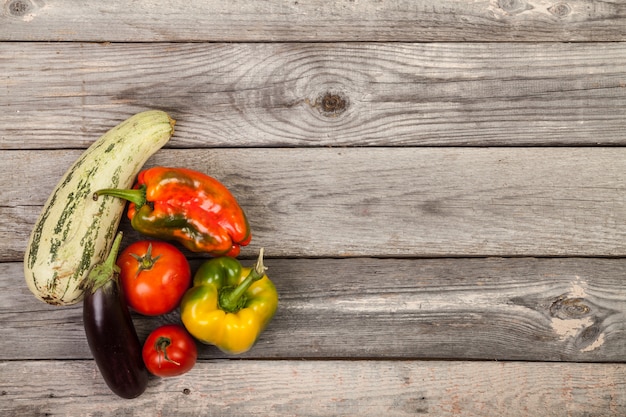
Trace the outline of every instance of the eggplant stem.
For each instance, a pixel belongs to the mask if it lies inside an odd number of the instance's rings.
[[[121,269],[115,264],[123,236],[123,232],[119,231],[113,243],[107,258],[101,263],[94,265],[88,275],[87,280],[90,290],[92,293],[105,284],[110,280],[114,279],[116,280]]]

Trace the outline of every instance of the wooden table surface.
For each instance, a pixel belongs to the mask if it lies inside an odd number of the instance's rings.
[[[626,3],[621,0],[480,0],[198,1],[73,2],[65,0],[7,0],[0,9],[0,165],[3,175],[0,197],[0,416],[479,416],[626,416],[626,29]],[[249,264],[261,246],[267,249],[269,272],[281,296],[277,314],[254,348],[241,356],[226,356],[213,347],[200,345],[200,361],[190,373],[174,379],[152,379],[146,393],[134,400],[122,400],[107,390],[84,339],[81,306],[53,307],[36,300],[24,283],[22,261],[27,239],[47,197],[67,168],[99,135],[136,112],[157,107],[177,120],[175,136],[146,165],[183,165],[212,175],[231,189],[250,218],[254,239],[240,257]],[[160,317],[133,316],[141,340],[157,325],[179,321],[178,312]],[[125,221],[121,226],[130,241],[140,238]],[[195,269],[204,258],[188,254]]]

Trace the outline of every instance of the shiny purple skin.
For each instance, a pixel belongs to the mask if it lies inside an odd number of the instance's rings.
[[[129,399],[136,398],[144,392],[148,384],[149,374],[144,364],[142,356],[142,347],[133,324],[130,313],[121,293],[117,279],[112,279],[93,292],[87,290],[83,302],[83,321],[86,335],[90,349],[98,367],[107,385],[114,393],[123,398]]]

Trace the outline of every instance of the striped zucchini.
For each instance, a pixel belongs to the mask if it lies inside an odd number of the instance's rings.
[[[29,288],[38,299],[53,305],[71,305],[82,300],[88,273],[93,265],[105,259],[116,233],[124,208],[124,200],[107,196],[94,200],[93,195],[96,190],[104,188],[131,188],[136,176],[147,160],[168,141],[173,133],[174,121],[163,111],[151,110],[134,115],[106,133],[89,147],[64,175],[48,199],[31,234],[24,259],[24,275]]]

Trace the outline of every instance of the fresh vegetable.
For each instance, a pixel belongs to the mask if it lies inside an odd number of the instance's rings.
[[[104,262],[93,267],[87,278],[86,294],[83,300],[83,320],[86,336],[89,346],[99,370],[108,386],[114,393],[123,398],[135,398],[144,392],[147,386],[149,375],[142,359],[142,347],[136,332],[128,309],[122,296],[118,282],[119,267],[116,266],[115,261],[122,238],[121,231],[117,236],[109,254]]]
[[[241,246],[247,245],[251,239],[250,227],[244,212],[233,195],[225,186],[215,179],[197,171],[183,168],[155,167],[140,172],[133,190],[113,189],[104,189],[96,191],[98,195],[108,195],[122,198],[130,201],[127,213],[133,228],[145,235],[160,239],[177,241],[193,252],[206,252],[216,256],[235,256],[239,254]]]
[[[131,244],[121,253],[117,260],[117,265],[121,268],[120,281],[127,304],[138,313],[149,316],[162,315],[170,312],[178,306],[185,292],[189,289],[191,282],[191,273],[189,264],[184,254],[173,245],[162,241],[155,241],[141,240]]]
[[[263,250],[261,250],[257,261],[253,268],[242,267],[239,261],[231,257],[220,257],[209,260],[202,264],[194,276],[193,287],[187,291],[181,302],[181,318],[188,331],[201,342],[214,345],[226,353],[236,354],[245,352],[250,349],[276,312],[278,301],[278,295],[274,285],[265,274],[266,268],[263,264]]]
[[[172,377],[181,375],[192,369],[196,362],[197,358],[197,348],[196,343],[192,336],[182,326],[175,324],[171,324],[161,326],[153,331],[146,340],[143,347],[143,359],[147,368],[153,375],[161,377]]]
[[[165,112],[153,110],[137,114],[107,132],[89,147],[64,175],[47,200],[30,236],[24,259],[24,275],[28,286],[35,296],[49,304],[58,305],[75,304],[82,299],[85,288],[85,280],[91,267],[105,258],[119,224],[124,208],[123,202],[114,198],[104,198],[95,202],[92,197],[95,190],[110,187],[129,187],[147,159],[165,144],[173,133],[174,121]]]

